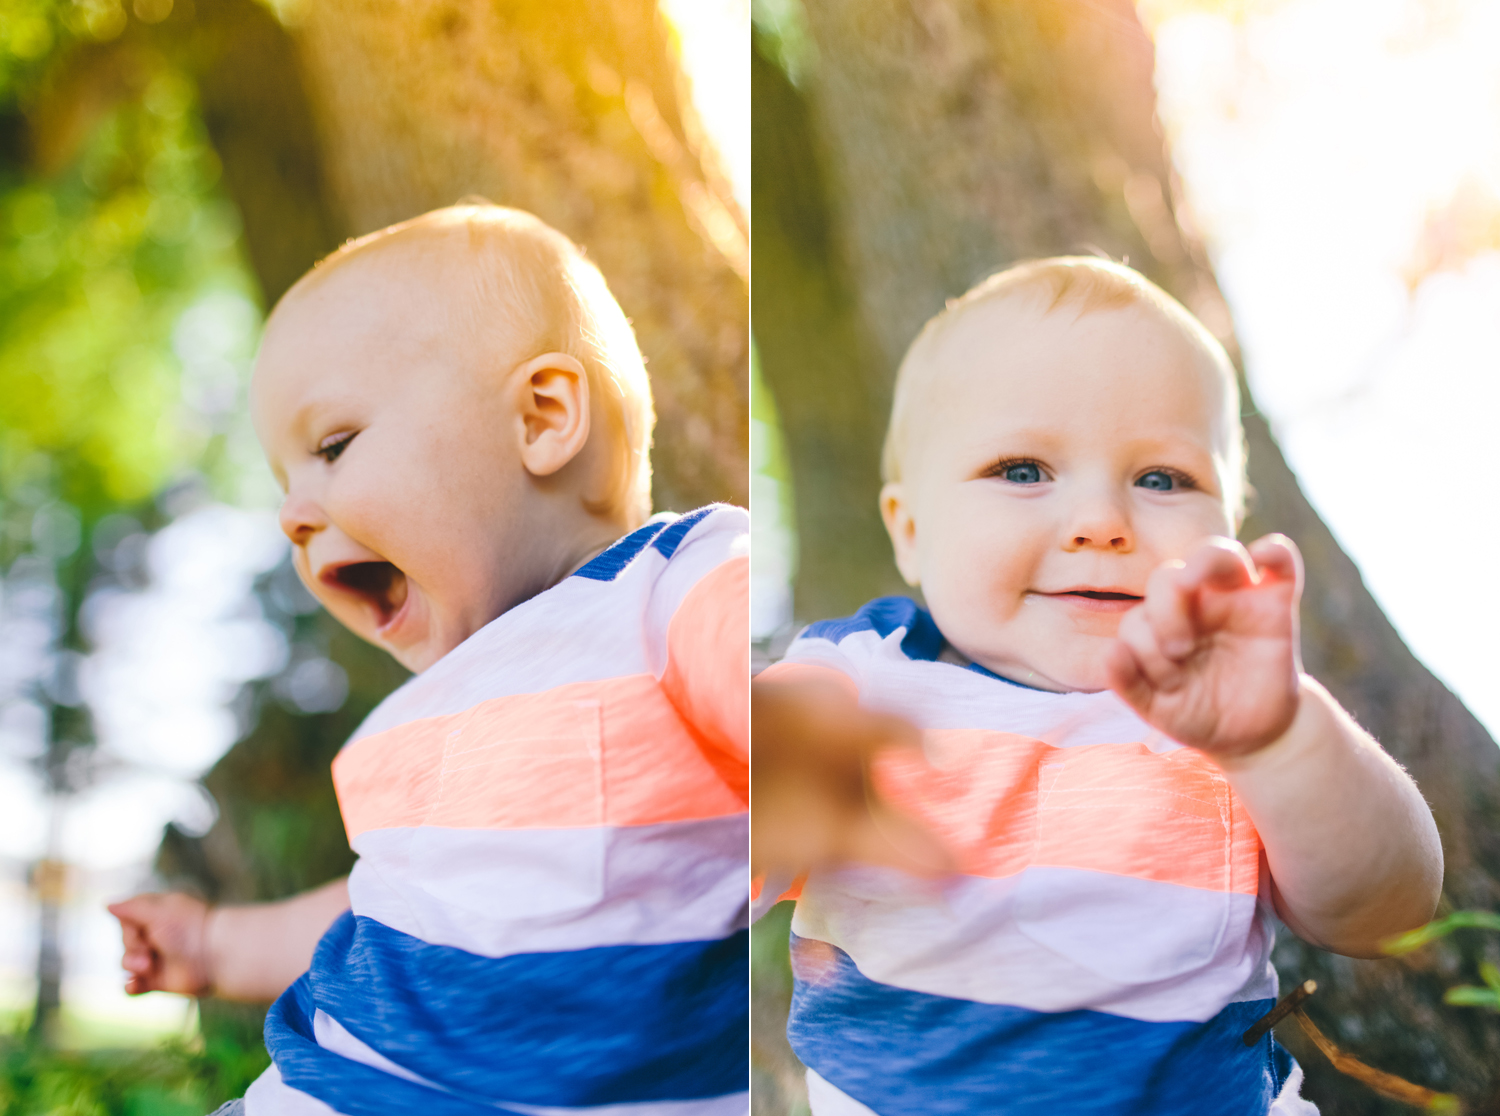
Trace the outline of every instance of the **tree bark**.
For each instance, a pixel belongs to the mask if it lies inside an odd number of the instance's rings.
[[[337,211],[326,180],[325,163],[293,42],[265,5],[252,0],[197,0],[190,15],[161,29],[196,80],[206,130],[224,168],[224,185],[239,211],[247,257],[258,279],[267,310],[321,257],[334,249],[351,233],[346,218]]]
[[[781,426],[794,451],[794,514],[799,548],[794,613],[805,618],[840,615],[854,603],[903,589],[892,563],[878,559],[889,547],[878,513],[880,435],[890,403],[888,378],[869,372],[881,359],[832,240],[816,142],[797,91],[758,48],[752,52],[752,243],[758,277],[751,317],[762,373],[777,403]]]
[[[825,385],[794,360],[798,347],[836,329],[868,337],[872,356],[860,368],[865,399],[885,401],[903,349],[927,318],[981,277],[1019,258],[1100,250],[1132,264],[1186,303],[1237,357],[1230,316],[1201,245],[1182,213],[1155,113],[1152,44],[1127,0],[804,0],[814,54],[801,98],[779,75],[756,69],[756,331],[765,375],[786,424],[796,500],[817,499],[828,485],[805,475],[830,468],[815,419]],[[1302,645],[1306,666],[1409,768],[1434,808],[1448,858],[1445,897],[1453,907],[1494,907],[1500,900],[1500,750],[1471,714],[1410,654],[1298,486],[1246,390],[1245,417],[1256,500],[1243,536],[1281,529],[1298,541],[1308,564]],[[1389,1071],[1472,1098],[1489,1095],[1500,1056],[1500,1029],[1489,1015],[1440,1005],[1442,987],[1471,977],[1477,942],[1440,946],[1414,961],[1355,962],[1315,951],[1283,932],[1275,957],[1286,985],[1315,975],[1321,988],[1308,1010],[1347,1049]],[[777,160],[787,141],[762,142],[762,134],[796,135],[822,167],[828,223],[815,234],[834,246],[818,264],[825,289],[849,291],[857,310],[825,327],[814,299],[774,298],[773,288],[805,289],[808,277],[762,246],[762,236],[792,238],[791,224],[767,217],[786,207],[818,212],[806,196],[781,196],[791,179]],[[796,599],[802,620],[856,608],[884,573],[855,571],[847,554],[842,579],[826,583],[822,559],[801,566]],[[1387,1112],[1366,1088],[1336,1075],[1290,1026],[1281,1030],[1308,1070],[1307,1092],[1331,1114]],[[801,554],[817,556],[844,544],[822,507],[798,508]],[[838,435],[850,445],[879,446],[884,414]],[[881,572],[890,566],[888,543],[862,546],[862,559]],[[838,412],[841,427],[879,409]],[[852,468],[871,469],[866,454],[851,457]],[[872,498],[862,511],[867,526],[876,516]]]

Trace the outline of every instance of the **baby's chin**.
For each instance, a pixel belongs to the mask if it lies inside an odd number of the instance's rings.
[[[422,673],[462,643],[469,633],[452,631],[453,624],[445,624],[421,591],[411,591],[411,598],[395,623],[383,628],[370,625],[366,616],[366,629],[358,633],[369,642],[387,652],[404,667],[414,673]]]
[[[1055,657],[1001,656],[986,653],[968,654],[958,649],[960,655],[1005,679],[1040,690],[1059,693],[1104,691],[1111,688],[1105,660],[1106,647],[1093,654],[1092,648],[1081,654]],[[1099,640],[1101,644],[1113,641]]]

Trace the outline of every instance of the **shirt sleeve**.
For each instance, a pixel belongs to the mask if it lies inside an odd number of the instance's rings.
[[[748,786],[750,653],[749,630],[749,558],[737,556],[728,558],[700,579],[687,594],[670,621],[667,637],[667,663],[660,682],[669,699],[715,754],[726,779],[738,785]]]

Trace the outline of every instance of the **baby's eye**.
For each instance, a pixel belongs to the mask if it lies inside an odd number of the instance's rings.
[[[1187,477],[1160,469],[1150,471],[1143,475],[1135,482],[1136,486],[1155,491],[1168,492],[1193,486]]]
[[[1035,462],[1015,462],[1004,465],[997,473],[1010,483],[1028,485],[1041,483],[1045,478],[1041,466]]]
[[[331,464],[339,457],[355,435],[354,431],[329,436],[322,441],[315,453]]]

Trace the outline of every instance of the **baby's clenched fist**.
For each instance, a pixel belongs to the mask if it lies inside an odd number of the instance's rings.
[[[128,974],[125,991],[133,995],[153,991],[164,991],[197,996],[208,995],[213,984],[208,945],[208,925],[210,907],[200,899],[181,893],[139,894],[107,908],[121,923],[124,946],[122,966]]]
[[[1166,562],[1150,576],[1144,601],[1124,616],[1108,664],[1111,687],[1145,719],[1173,739],[1224,759],[1248,755],[1279,739],[1291,725],[1298,709],[1301,669],[1297,613],[1303,579],[1301,556],[1289,538],[1273,533],[1246,547],[1229,538],[1209,538],[1184,561]]]

